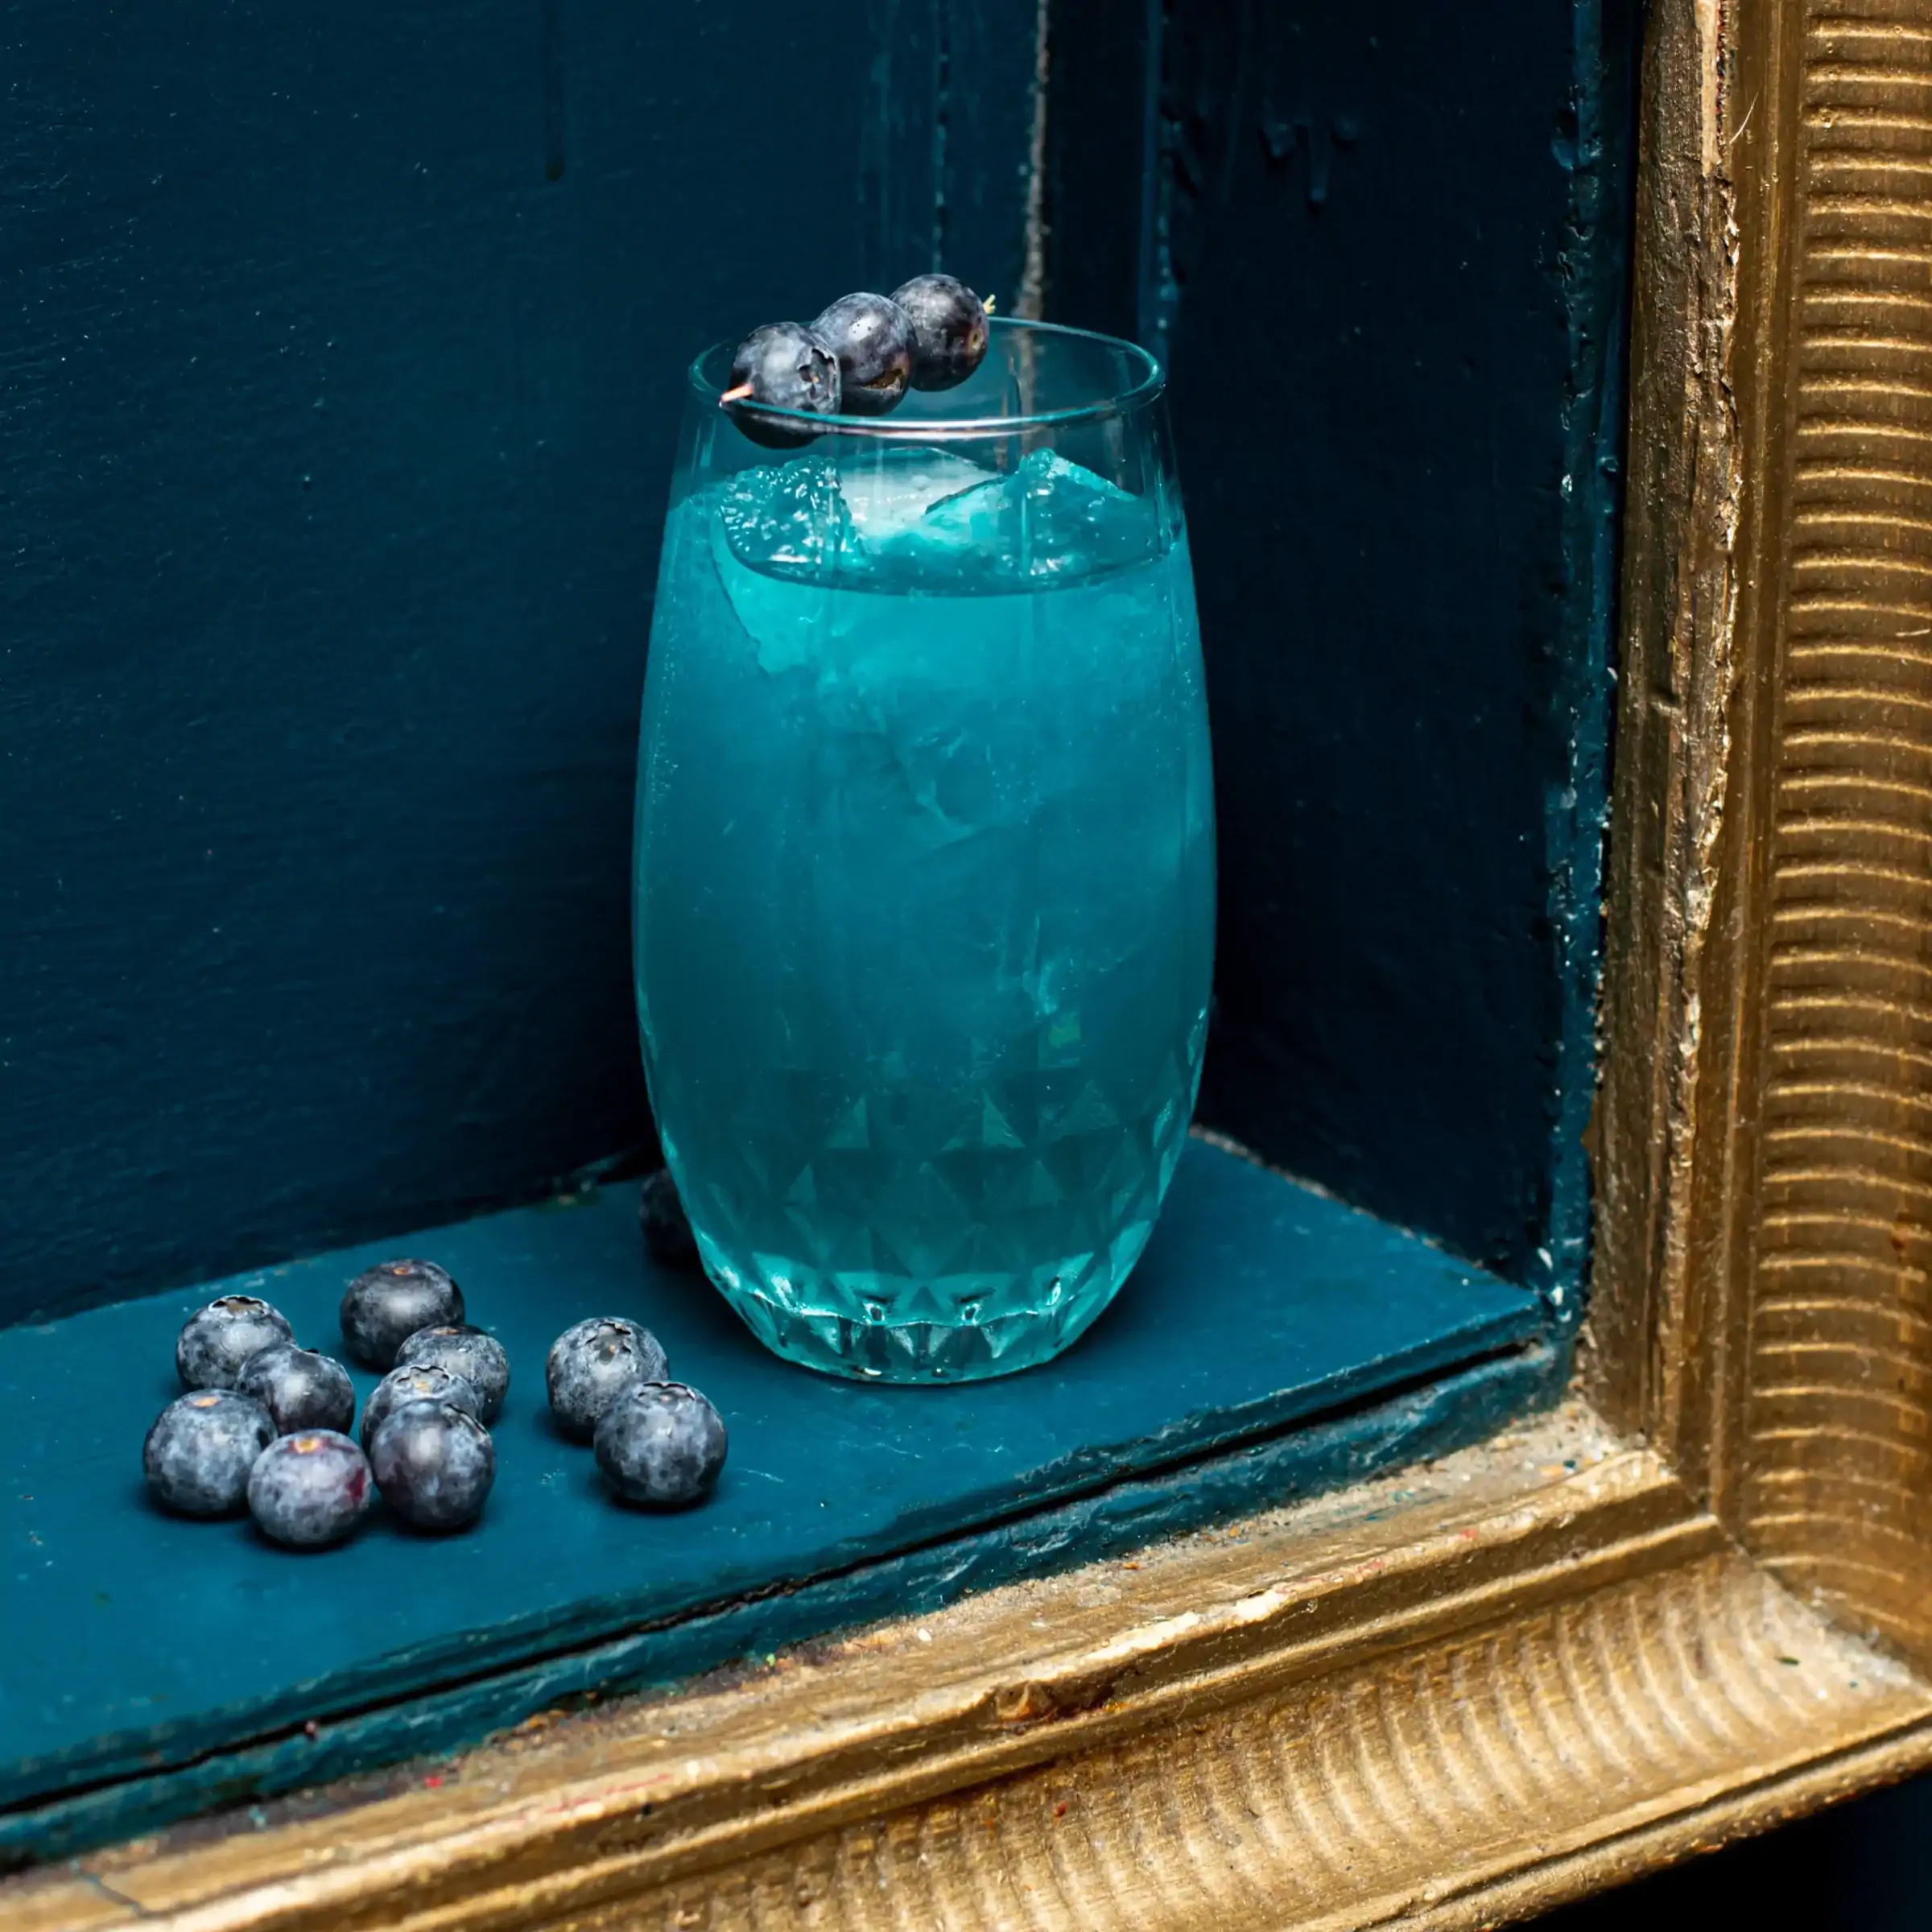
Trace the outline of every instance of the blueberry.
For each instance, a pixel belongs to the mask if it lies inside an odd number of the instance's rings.
[[[275,1438],[275,1426],[267,1410],[257,1401],[229,1389],[206,1388],[180,1396],[163,1411],[147,1434],[143,1449],[143,1472],[158,1500],[167,1508],[188,1516],[213,1517],[230,1513],[242,1505],[254,1462]]]
[[[494,1337],[468,1324],[444,1324],[420,1329],[403,1342],[396,1356],[397,1366],[440,1366],[469,1384],[478,1398],[477,1418],[486,1425],[495,1422],[502,1410],[510,1381],[510,1364],[506,1350]]]
[[[944,390],[960,384],[978,368],[986,352],[989,334],[985,309],[973,291],[952,276],[935,274],[918,276],[896,290],[890,299],[908,315],[917,345],[910,378],[912,388],[923,391]]]
[[[355,1392],[346,1369],[332,1357],[282,1342],[260,1351],[246,1364],[237,1385],[240,1392],[261,1404],[272,1418],[277,1435],[312,1429],[346,1431],[355,1411]]]
[[[675,1182],[667,1169],[659,1169],[645,1179],[640,1197],[640,1219],[646,1249],[654,1261],[667,1267],[691,1268],[698,1263],[698,1249]]]
[[[617,1494],[630,1501],[671,1508],[700,1501],[711,1491],[726,1456],[726,1428],[715,1408],[700,1393],[682,1384],[654,1381],[634,1386],[611,1405],[597,1426],[595,1456],[604,1476]]]
[[[462,1323],[465,1313],[462,1293],[448,1272],[433,1262],[405,1258],[369,1269],[349,1284],[341,1305],[341,1324],[351,1355],[369,1366],[386,1371],[394,1364],[402,1343],[423,1327]]]
[[[369,1453],[373,1473],[384,1500],[402,1521],[415,1529],[440,1532],[461,1528],[480,1516],[493,1482],[495,1457],[491,1436],[477,1418],[448,1401],[408,1401],[393,1410],[376,1431]]]
[[[242,1368],[254,1354],[275,1343],[293,1341],[293,1331],[285,1317],[266,1302],[253,1296],[235,1294],[220,1297],[193,1315],[180,1332],[175,1351],[176,1367],[186,1388],[234,1388]]]
[[[890,412],[902,398],[910,378],[917,341],[911,320],[897,303],[875,294],[854,292],[830,304],[815,320],[809,330],[838,360],[842,410],[848,414],[872,417]]]
[[[665,1352],[654,1335],[638,1324],[621,1318],[597,1318],[581,1322],[565,1331],[553,1344],[546,1363],[549,1402],[559,1424],[572,1438],[588,1442],[605,1410],[620,1395],[637,1383],[661,1381],[668,1368]]]
[[[793,322],[762,325],[743,340],[734,353],[727,395],[745,390],[749,400],[737,399],[728,405],[733,420],[749,439],[766,448],[802,448],[814,440],[814,431],[781,418],[762,415],[749,406],[752,402],[820,415],[836,414],[840,407],[841,388],[837,357],[811,332]]]
[[[314,1547],[339,1542],[354,1529],[374,1500],[369,1465],[362,1451],[345,1435],[333,1431],[314,1430],[286,1435],[274,1442],[258,1459],[247,1481],[248,1505],[256,1523],[273,1540],[294,1547]]]
[[[390,1414],[407,1403],[424,1401],[445,1402],[481,1419],[482,1402],[477,1390],[465,1379],[434,1363],[399,1365],[382,1379],[364,1406],[360,1435],[365,1451],[372,1448],[374,1435]]]

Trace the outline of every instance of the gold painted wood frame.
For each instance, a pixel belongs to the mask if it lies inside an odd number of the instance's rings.
[[[0,1888],[9,1932],[163,1925],[186,1932],[790,1927],[1204,1928],[1491,1926],[1932,1761],[1932,0],[1653,0],[1646,50],[1621,664],[1597,1162],[1598,1255],[1578,1399],[1556,1415],[1422,1471],[780,1658],[740,1680],[530,1727],[432,1773],[402,1773],[124,1847]]]

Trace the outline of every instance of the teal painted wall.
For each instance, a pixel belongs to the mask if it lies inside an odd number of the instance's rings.
[[[95,1301],[544,1191],[556,1177],[648,1134],[629,996],[625,896],[638,702],[679,381],[687,359],[719,336],[951,259],[991,291],[1018,287],[1034,68],[1033,0],[857,0],[837,18],[741,0],[349,0],[332,6],[17,0],[0,18],[9,130],[0,165],[0,1318]]]
[[[0,192],[0,1319],[79,1306],[530,1197],[648,1137],[629,1005],[625,898],[634,726],[679,369],[711,339],[940,259],[1011,299],[1024,263],[1035,76],[1034,0],[859,0],[837,17],[743,0],[344,5],[18,0],[0,18],[10,120]],[[1515,1277],[1568,1291],[1582,1265],[1587,1208],[1578,1138],[1587,1101],[1633,5],[1507,0],[1482,16],[1401,0],[1350,6],[1054,0],[1046,251],[1050,312],[1166,344],[1210,658],[1224,834],[1220,1006],[1206,1110],[1279,1160]]]
[[[1478,10],[1397,0],[1257,6],[1161,0],[1141,11],[1138,45],[1113,0],[1064,0],[1055,51],[1052,196],[1062,302],[1158,343],[1169,359],[1213,707],[1224,880],[1216,1026],[1203,1099],[1206,1117],[1286,1166],[1578,1307],[1589,1217],[1582,1135],[1590,1108],[1617,500],[1638,0],[1498,0]],[[1135,127],[1148,190],[1128,201],[1101,128],[1135,93],[1136,61],[1149,70]]]

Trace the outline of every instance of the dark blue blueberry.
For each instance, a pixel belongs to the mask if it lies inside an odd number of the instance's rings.
[[[727,1455],[727,1432],[716,1410],[700,1393],[682,1384],[654,1381],[634,1386],[611,1405],[600,1421],[595,1435],[595,1458],[609,1484],[627,1501],[677,1508],[701,1501],[712,1489]]]
[[[642,1184],[640,1202],[640,1219],[646,1249],[653,1260],[663,1265],[676,1268],[696,1268],[699,1257],[696,1241],[675,1185],[668,1169],[659,1169],[646,1178]]]
[[[396,1407],[377,1430],[369,1450],[371,1468],[383,1499],[403,1521],[418,1530],[446,1531],[464,1526],[480,1515],[493,1482],[495,1459],[491,1435],[476,1417],[448,1401],[415,1401]]]
[[[912,388],[923,391],[945,390],[965,381],[980,365],[989,343],[987,312],[975,292],[953,277],[935,274],[918,276],[896,290],[891,299],[909,317],[915,335],[916,349],[910,378]]]
[[[479,1393],[465,1379],[434,1363],[398,1365],[383,1378],[365,1402],[359,1434],[365,1452],[372,1447],[374,1435],[391,1414],[409,1402],[427,1401],[447,1402],[481,1419],[482,1404]]]
[[[566,1434],[579,1440],[590,1441],[603,1413],[618,1396],[637,1384],[662,1380],[668,1366],[664,1350],[647,1329],[623,1318],[594,1318],[573,1325],[553,1344],[546,1364],[549,1402],[558,1423]]]
[[[268,1410],[279,1435],[313,1428],[346,1432],[355,1413],[355,1391],[346,1369],[332,1357],[283,1342],[259,1351],[245,1364],[237,1387]]]
[[[477,1416],[485,1425],[494,1422],[501,1411],[510,1383],[510,1365],[506,1352],[497,1339],[478,1328],[465,1324],[445,1324],[420,1329],[405,1340],[396,1356],[397,1366],[438,1366],[469,1383],[478,1398]]]
[[[253,1296],[234,1294],[217,1298],[192,1316],[180,1332],[175,1351],[176,1367],[184,1385],[189,1389],[235,1387],[243,1367],[254,1355],[276,1343],[293,1341],[293,1331],[286,1319],[267,1302]]]
[[[842,411],[853,415],[873,416],[886,414],[901,402],[910,382],[917,344],[912,321],[895,302],[875,294],[857,293],[845,295],[828,307],[810,326],[810,332],[835,355],[839,364]]]
[[[143,1470],[157,1499],[167,1508],[192,1517],[214,1517],[230,1513],[242,1505],[254,1463],[275,1439],[275,1429],[270,1416],[260,1403],[233,1390],[207,1388],[185,1393],[165,1408],[147,1433],[143,1451]]]
[[[431,1261],[406,1258],[383,1264],[366,1271],[349,1284],[341,1306],[341,1327],[352,1356],[369,1366],[386,1371],[394,1364],[401,1344],[419,1329],[434,1325],[461,1323],[465,1313],[462,1292],[448,1272]]]
[[[247,1484],[248,1505],[256,1524],[273,1540],[294,1547],[316,1547],[339,1542],[352,1532],[371,1505],[374,1494],[368,1463],[361,1450],[345,1435],[333,1431],[312,1430],[285,1435],[273,1443],[256,1460]]]
[[[763,325],[744,339],[735,353],[731,367],[729,410],[739,428],[753,441],[769,448],[801,448],[814,440],[815,431],[780,417],[761,414],[753,404],[821,415],[836,414],[840,406],[841,388],[837,358],[811,332],[794,322]]]

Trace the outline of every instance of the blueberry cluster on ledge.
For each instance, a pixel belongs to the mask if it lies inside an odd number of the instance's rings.
[[[220,1517],[246,1508],[265,1536],[290,1547],[317,1549],[350,1536],[379,1496],[405,1524],[425,1532],[459,1530],[480,1517],[495,1477],[494,1447],[482,1420],[498,1411],[510,1379],[506,1354],[494,1338],[466,1324],[461,1290],[445,1269],[426,1260],[385,1262],[350,1282],[341,1302],[341,1326],[349,1354],[366,1366],[388,1371],[364,1408],[359,1442],[349,1435],[356,1410],[354,1387],[341,1361],[297,1345],[287,1318],[264,1301],[250,1295],[221,1296],[190,1317],[176,1342],[176,1368],[188,1391],[163,1410],[146,1439],[143,1468],[158,1501],[183,1515]]]
[[[298,1345],[287,1319],[265,1301],[243,1294],[220,1297],[188,1318],[176,1342],[176,1368],[187,1391],[162,1411],[144,1441],[143,1470],[156,1501],[175,1514],[208,1519],[247,1512],[266,1538],[291,1548],[321,1548],[347,1539],[379,1497],[402,1522],[420,1532],[453,1532],[479,1520],[493,1483],[497,1457],[489,1426],[500,1415],[511,1379],[508,1355],[496,1338],[466,1322],[463,1293],[446,1269],[427,1260],[400,1259],[368,1269],[348,1285],[340,1321],[348,1353],[384,1377],[368,1398],[356,1435],[354,1385],[341,1361]],[[715,1407],[694,1388],[670,1381],[665,1352],[649,1331],[621,1317],[580,1322],[557,1340],[547,1361],[547,1394],[559,1430],[591,1444],[609,1487],[623,1501],[665,1508],[687,1506],[710,1494],[726,1455],[726,1431]],[[695,1266],[696,1249],[670,1175],[660,1172],[646,1183],[642,1213],[646,1245],[660,1261]]]
[[[580,1322],[559,1337],[548,1354],[547,1381],[552,1413],[564,1434],[591,1443],[599,1468],[613,1493],[628,1502],[675,1509],[700,1501],[712,1491],[725,1457],[728,1438],[721,1419],[708,1399],[689,1385],[669,1381],[666,1352],[651,1332],[622,1318],[605,1316]]]
[[[965,382],[983,360],[989,342],[988,307],[966,284],[947,275],[928,274],[910,279],[888,297],[864,291],[847,295],[830,304],[807,326],[789,321],[761,325],[739,344],[731,365],[731,386],[720,399],[745,436],[764,448],[796,448],[811,443],[815,432],[796,420],[762,413],[755,405],[811,415],[883,416],[898,406],[909,390],[939,392]]]

